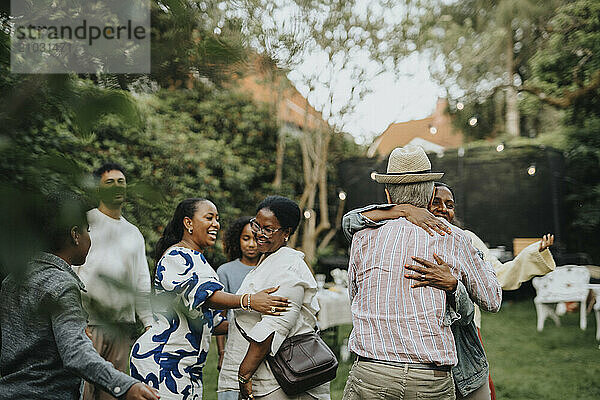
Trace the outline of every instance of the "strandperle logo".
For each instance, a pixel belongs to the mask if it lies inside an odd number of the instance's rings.
[[[34,2],[16,1],[11,2],[11,73],[150,73],[150,0],[87,0],[83,1],[61,0],[39,0]]]
[[[131,40],[135,39],[140,40],[145,39],[147,34],[145,27],[140,25],[135,26],[130,19],[125,26],[108,26],[100,27],[92,25],[88,25],[88,21],[84,19],[81,25],[75,27],[69,26],[36,26],[32,25],[16,27],[16,38],[20,40],[25,39],[37,40],[48,39],[54,40],[59,39],[79,39],[86,40],[90,46],[98,39],[115,40],[119,40],[124,39]]]

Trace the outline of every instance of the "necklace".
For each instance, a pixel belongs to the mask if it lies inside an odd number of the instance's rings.
[[[180,246],[181,247],[183,247],[200,252],[202,252],[200,248],[197,246],[193,244],[191,244],[185,239],[181,239],[179,243],[176,244]]]

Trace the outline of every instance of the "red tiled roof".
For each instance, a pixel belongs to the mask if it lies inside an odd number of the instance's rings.
[[[459,147],[463,142],[463,136],[461,132],[453,129],[451,122],[451,117],[445,112],[448,102],[444,99],[439,99],[435,110],[431,116],[422,119],[390,124],[386,130],[374,141],[369,152],[372,156],[376,154],[382,157],[388,156],[394,148],[404,146],[416,137],[418,137],[447,148]]]
[[[306,127],[313,129],[327,126],[327,122],[323,120],[322,114],[314,109],[286,77],[283,76],[277,79],[284,79],[283,86],[284,88],[281,93],[282,99],[279,104],[278,109],[278,116],[281,121],[294,125],[302,129]],[[270,82],[266,73],[261,72],[260,64],[260,57],[257,56],[254,65],[251,63],[245,75],[237,81],[240,89],[250,94],[255,101],[267,103],[273,105],[277,98],[279,87],[279,82],[274,83]]]

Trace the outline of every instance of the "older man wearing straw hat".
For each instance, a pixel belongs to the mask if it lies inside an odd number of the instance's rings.
[[[501,289],[491,265],[471,246],[470,241],[463,231],[453,226],[451,235],[431,235],[402,217],[388,222],[381,227],[365,229],[353,235],[349,267],[349,286],[353,326],[349,341],[349,348],[357,357],[348,378],[343,398],[347,400],[383,398],[390,399],[456,399],[450,368],[458,362],[454,340],[448,321],[444,317],[446,310],[446,292],[432,287],[411,287],[411,280],[405,278],[404,264],[413,263],[413,257],[432,260],[437,254],[451,266],[453,275],[464,284],[480,306],[486,310],[496,312],[501,306]],[[396,148],[390,155],[386,173],[375,174],[375,181],[384,184],[388,202],[396,204],[409,204],[425,209],[433,196],[434,184],[444,173],[431,172],[431,164],[422,148],[410,145],[403,148]]]

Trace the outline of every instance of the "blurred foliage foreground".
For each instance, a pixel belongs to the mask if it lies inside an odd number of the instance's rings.
[[[269,183],[273,178],[277,128],[272,116],[243,95],[201,88],[175,91],[161,90],[153,94],[134,96],[119,90],[101,88],[87,81],[65,76],[5,79],[0,83],[3,103],[1,115],[0,168],[3,172],[0,182],[3,226],[10,229],[2,229],[2,264],[6,267],[19,264],[20,255],[36,249],[36,220],[42,217],[33,214],[40,194],[66,188],[85,194],[94,194],[90,172],[104,162],[113,161],[123,165],[128,179],[128,201],[125,217],[140,228],[149,246],[155,243],[179,200],[188,197],[205,197],[212,200],[226,220],[239,216],[242,212],[251,213],[259,200],[269,192]],[[96,201],[90,195],[90,207],[96,206]]]
[[[276,146],[279,128],[277,119],[267,106],[261,106],[223,84],[233,75],[228,67],[246,59],[249,38],[241,34],[240,21],[223,19],[219,7],[197,7],[185,0],[167,0],[170,7],[164,8],[153,2],[152,73],[147,76],[64,75],[32,76],[10,74],[9,25],[8,9],[4,2],[0,7],[0,200],[1,207],[0,267],[17,269],[31,252],[43,247],[36,230],[42,216],[35,211],[43,193],[65,186],[89,194],[93,186],[88,173],[105,161],[119,162],[126,168],[129,184],[129,201],[124,216],[141,229],[149,249],[154,244],[176,203],[185,197],[200,196],[212,199],[219,209],[226,227],[228,221],[242,214],[251,214],[259,199],[273,192],[270,183],[274,181]],[[580,248],[594,254],[596,235],[600,226],[600,23],[600,2],[587,0],[552,2],[553,6],[543,11],[543,29],[527,49],[525,82],[517,88],[526,96],[519,104],[524,114],[527,108],[540,109],[542,103],[561,109],[559,117],[551,119],[559,135],[565,138],[563,149],[568,169],[568,203],[571,227],[579,233]],[[442,53],[453,53],[463,34],[461,27],[471,31],[472,18],[461,18],[463,13],[505,12],[514,3],[522,6],[533,2],[503,2],[501,7],[495,2],[470,1],[452,4],[459,8],[448,14],[461,35],[455,38],[450,27],[443,31],[448,48],[441,49]],[[297,198],[303,186],[301,150],[296,136],[286,145],[283,186],[276,192]],[[336,176],[334,162],[356,155],[357,149],[343,143],[330,145],[328,175]],[[488,79],[484,69],[461,68],[468,80]],[[466,115],[477,113],[475,105],[480,99],[464,98]],[[493,136],[501,127],[490,127],[471,138]],[[215,267],[224,259],[218,248],[209,258]],[[214,22],[225,20],[218,38],[212,33]],[[328,198],[335,200],[335,179],[330,179]],[[435,19],[436,29],[449,18]],[[463,59],[476,61],[479,57],[467,54]],[[496,39],[494,29],[486,38]],[[395,36],[405,44],[404,36]]]

